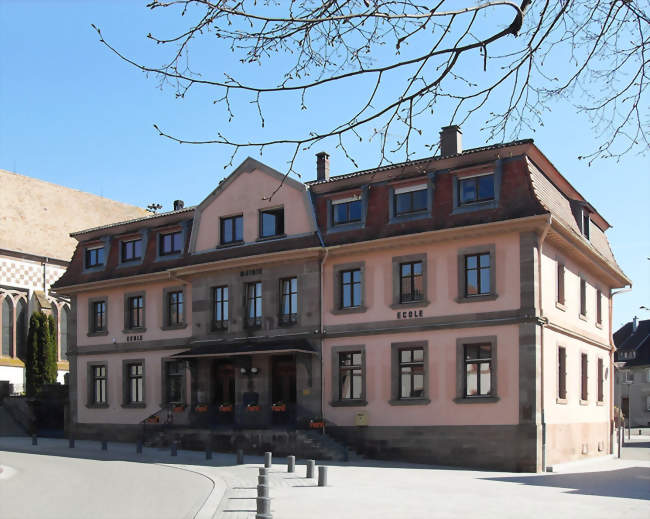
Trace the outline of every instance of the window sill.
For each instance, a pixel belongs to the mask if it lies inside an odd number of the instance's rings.
[[[597,401],[596,404],[598,406],[604,406],[606,405],[604,401]]]
[[[122,404],[121,407],[126,409],[131,408],[135,409],[138,408],[144,408],[146,407],[146,403],[128,403],[126,404]]]
[[[567,405],[568,402],[566,398],[556,398],[556,403],[559,404],[563,405]]]
[[[579,319],[580,319],[586,322],[587,320],[587,318],[586,314],[579,314]]]
[[[367,401],[364,399],[351,399],[349,400],[343,400],[331,401],[330,404],[331,407],[358,407],[367,406]]]
[[[88,338],[89,337],[93,337],[106,336],[108,335],[108,331],[106,330],[102,330],[104,331],[99,331],[89,332],[86,334]]]
[[[214,324],[211,328],[211,331],[215,333],[226,332],[228,331],[228,326],[214,326]]]
[[[427,405],[430,403],[430,399],[426,398],[406,398],[402,399],[394,399],[389,401],[390,406],[402,406],[423,405]]]
[[[562,311],[566,311],[566,306],[563,304],[559,302],[556,302],[555,304],[556,308]]]
[[[104,409],[109,408],[109,404],[107,403],[101,403],[103,404],[97,403],[88,403],[86,406],[87,408],[92,409]]]
[[[596,326],[599,329],[603,329],[603,327],[602,323],[598,323],[597,321]]]
[[[432,218],[431,212],[428,210],[422,211],[397,215],[392,216],[389,220],[388,224],[396,224],[415,220],[424,219],[428,219]]]
[[[130,328],[121,330],[123,334],[127,334],[142,333],[146,332],[146,327],[138,327],[134,328]]]
[[[187,323],[181,323],[183,324],[171,325],[166,325],[161,327],[161,330],[165,331],[183,329],[187,328]]]
[[[456,205],[451,213],[451,215],[463,214],[478,211],[498,208],[498,201],[494,199],[491,200],[476,202],[457,206]]]
[[[458,303],[468,303],[484,301],[492,301],[498,298],[498,294],[484,294],[486,295],[472,296],[459,297],[454,300]]]
[[[458,404],[472,404],[476,403],[480,404],[487,403],[496,403],[501,399],[497,396],[478,396],[476,397],[465,397],[455,398],[454,402]]]
[[[429,305],[430,301],[423,299],[424,300],[409,302],[398,303],[394,303],[389,307],[392,309],[397,310],[405,308],[414,308],[425,307]]]
[[[297,325],[298,324],[297,319],[295,320],[285,320],[281,318],[278,318],[278,327],[285,328],[289,328]]]
[[[367,311],[366,307],[362,305],[363,306],[344,308],[336,308],[331,310],[331,313],[335,315],[353,314],[358,313],[363,313]]]
[[[260,242],[261,242],[279,239],[285,238],[288,236],[285,234],[278,234],[276,235],[268,236],[264,237],[260,237],[255,241]]]
[[[365,226],[365,224],[361,222],[354,222],[350,223],[346,223],[334,225],[328,227],[327,232],[329,234],[348,231],[359,230],[363,229]]]
[[[158,254],[155,260],[155,262],[167,261],[181,258],[183,255],[182,251],[180,252],[176,252],[162,255]]]
[[[587,400],[582,400],[582,398],[579,402],[580,405],[583,406],[587,406],[589,405],[589,401]]]
[[[242,240],[236,240],[238,241],[234,241],[225,243],[221,243],[215,248],[220,249],[221,249],[233,247],[243,245],[245,242]]]

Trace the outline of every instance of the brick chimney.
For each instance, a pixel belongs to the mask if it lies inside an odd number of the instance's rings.
[[[638,318],[636,315],[633,319],[632,326],[633,330],[632,330],[634,334],[637,331],[638,327]]]
[[[329,180],[330,171],[329,160],[329,154],[325,152],[320,152],[316,154],[317,162],[317,181],[325,181]]]
[[[449,156],[458,154],[462,152],[462,132],[459,126],[455,125],[451,125],[442,128],[440,132],[440,148],[441,156]]]
[[[174,211],[176,211],[184,208],[184,201],[182,200],[174,200],[173,205]]]

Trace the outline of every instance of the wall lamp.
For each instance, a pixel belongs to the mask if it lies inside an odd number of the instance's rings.
[[[255,375],[259,374],[259,369],[256,367],[252,367],[248,369],[244,367],[243,367],[241,368],[240,369],[240,373],[243,375]]]

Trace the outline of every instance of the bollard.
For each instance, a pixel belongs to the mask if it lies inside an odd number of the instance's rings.
[[[290,473],[294,473],[295,471],[295,456],[291,455],[289,457],[288,455],[287,472]]]
[[[143,447],[143,443],[141,440],[136,442],[136,453],[138,454],[142,454]]]
[[[211,460],[212,458],[212,451],[210,447],[208,446],[207,445],[205,452],[205,456],[206,460]]]
[[[101,443],[101,450],[102,450],[106,451],[108,447],[108,443],[107,440],[102,440]]]
[[[240,465],[244,464],[244,455],[243,450],[239,449],[237,451],[237,464]]]
[[[32,435],[32,445],[36,446],[37,444],[38,446],[38,439],[36,435]]]
[[[271,468],[272,464],[272,453],[270,452],[265,452],[265,459],[264,463],[266,468]]]
[[[266,467],[259,467],[259,475],[267,475],[269,471]]]
[[[268,476],[266,475],[259,475],[258,478],[258,485],[264,485],[268,486],[269,484]]]
[[[307,460],[306,471],[306,478],[313,478],[314,476],[315,464],[315,460]]]
[[[327,466],[319,466],[318,469],[318,485],[319,487],[323,487],[327,486]]]
[[[257,488],[257,497],[262,497],[269,498],[269,486],[267,485],[258,485]]]
[[[171,443],[171,456],[177,456],[177,445],[175,441]]]
[[[73,438],[69,438],[69,448],[75,448],[75,439]]]
[[[256,519],[271,519],[272,517],[270,506],[271,502],[271,499],[266,497],[257,497],[256,501],[257,505],[257,512],[255,516]]]

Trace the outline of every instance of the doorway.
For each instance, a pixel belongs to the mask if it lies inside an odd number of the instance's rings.
[[[279,356],[272,358],[272,400],[273,405],[272,420],[274,425],[288,425],[295,422],[296,400],[297,393],[296,388],[296,366],[295,357],[291,356]]]
[[[232,361],[216,361],[213,365],[214,395],[214,404],[217,410],[217,423],[224,424],[232,424],[234,419],[235,397],[235,370]]]

